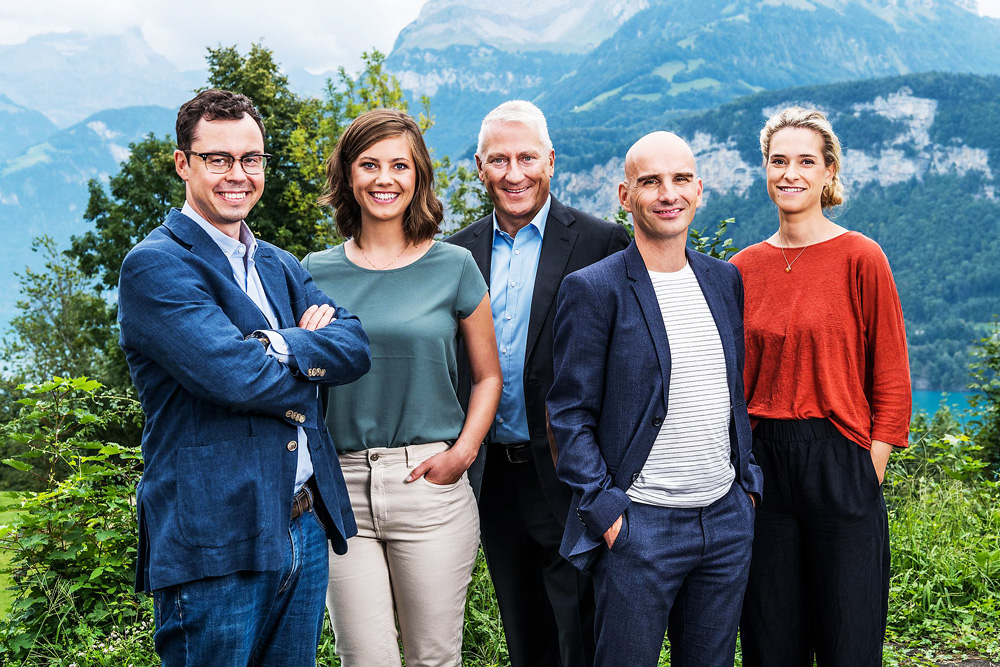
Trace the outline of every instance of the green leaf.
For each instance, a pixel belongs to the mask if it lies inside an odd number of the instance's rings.
[[[32,470],[34,468],[32,466],[19,460],[13,459],[8,458],[3,460],[2,463],[21,471],[27,472]]]

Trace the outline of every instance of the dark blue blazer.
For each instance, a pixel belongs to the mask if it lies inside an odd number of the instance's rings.
[[[163,224],[132,249],[123,262],[119,286],[120,338],[146,417],[142,440],[144,473],[137,490],[139,538],[136,590],[153,590],[189,581],[241,571],[280,570],[290,518],[297,458],[297,426],[305,427],[314,469],[314,479],[326,510],[321,516],[336,553],[346,552],[346,539],[357,532],[337,454],[324,423],[317,386],[347,383],[363,375],[370,367],[369,343],[358,319],[340,307],[332,324],[312,333],[296,326],[307,306],[334,302],[319,290],[294,256],[265,242],[259,242],[255,263],[266,293],[295,360],[293,369],[268,356],[259,341],[245,337],[255,330],[270,328],[262,312],[235,281],[228,259],[205,231],[175,208]]]
[[[603,535],[631,503],[625,491],[637,478],[647,458],[669,406],[670,349],[661,311],[643,259],[634,243],[624,250],[566,277],[558,294],[554,333],[555,378],[547,399],[552,429],[559,448],[557,475],[572,488],[574,495],[561,546],[561,554],[578,567],[587,571],[604,546]],[[737,483],[748,492],[761,495],[762,476],[751,455],[751,433],[743,387],[744,342],[742,280],[735,266],[690,250],[686,254],[716,323],[724,352],[731,403],[730,440]]]

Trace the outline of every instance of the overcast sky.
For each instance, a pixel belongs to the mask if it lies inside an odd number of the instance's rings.
[[[290,0],[280,6],[272,0],[243,0],[237,3],[213,0],[3,0],[4,7],[0,22],[0,44],[19,44],[34,35],[50,32],[79,31],[92,34],[119,34],[138,27],[152,48],[169,59],[182,70],[204,68],[205,46],[237,45],[244,51],[252,42],[261,41],[274,52],[279,62],[286,68],[301,67],[313,73],[329,72],[344,64],[351,72],[359,68],[361,52],[375,47],[387,54],[401,29],[416,18],[425,0],[381,0],[377,4],[352,0]],[[1000,18],[1000,0],[980,0],[981,13]]]
[[[91,34],[119,34],[138,27],[152,48],[169,59],[182,70],[199,69],[205,66],[205,47],[237,44],[243,51],[253,42],[261,41],[274,52],[279,62],[286,68],[302,67],[313,73],[329,72],[344,64],[349,70],[359,69],[361,53],[374,47],[388,54],[401,29],[416,18],[425,0],[382,0],[372,3],[349,0],[292,0],[278,4],[271,0],[242,0],[238,3],[209,0],[3,0],[4,7],[0,19],[0,44],[18,44],[35,35],[50,32],[80,31]]]

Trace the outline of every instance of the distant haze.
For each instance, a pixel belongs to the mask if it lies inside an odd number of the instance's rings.
[[[361,52],[375,48],[389,53],[399,32],[416,17],[426,0],[383,0],[375,11],[370,4],[341,0],[291,0],[280,8],[266,0],[246,0],[238,5],[192,0],[179,0],[169,3],[152,0],[40,0],[26,3],[6,2],[0,22],[0,44],[18,44],[33,36],[47,33],[77,31],[94,35],[118,35],[138,30],[153,49],[183,71],[204,68],[206,47],[238,45],[243,52],[254,42],[261,42],[279,55],[283,67],[305,70],[315,74],[332,71],[343,65],[350,71],[359,69]]]

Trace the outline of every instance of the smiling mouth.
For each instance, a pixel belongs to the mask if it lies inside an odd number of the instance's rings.
[[[394,201],[399,197],[399,193],[379,192],[371,192],[370,195],[373,199],[380,203],[390,203]]]
[[[799,187],[782,186],[778,186],[778,190],[785,193],[793,193],[791,194],[802,192],[806,189],[805,188]]]
[[[504,188],[504,192],[513,195],[518,195],[528,191],[531,188],[527,187],[516,189],[508,188]]]
[[[245,200],[248,195],[246,191],[236,192],[222,191],[224,192],[218,192],[219,195],[226,200],[232,202],[239,202]]]
[[[660,216],[673,217],[678,215],[684,210],[681,208],[670,208],[668,209],[662,209],[654,210],[655,214]]]

